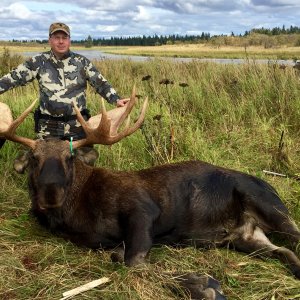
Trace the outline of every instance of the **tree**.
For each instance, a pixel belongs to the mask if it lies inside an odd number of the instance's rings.
[[[91,36],[89,35],[85,42],[85,47],[87,48],[91,48],[93,45],[93,40]]]

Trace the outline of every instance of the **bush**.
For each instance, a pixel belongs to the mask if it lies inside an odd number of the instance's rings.
[[[22,56],[18,54],[11,54],[9,50],[9,49],[4,47],[3,50],[3,51],[0,56],[0,76],[2,76],[6,74],[12,70],[12,69],[18,65],[24,60]]]

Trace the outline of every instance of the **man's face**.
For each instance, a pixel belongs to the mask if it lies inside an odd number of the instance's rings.
[[[53,33],[49,38],[49,43],[52,50],[56,55],[60,56],[64,54],[69,51],[69,50],[71,43],[70,37],[65,33],[61,31],[60,31]]]

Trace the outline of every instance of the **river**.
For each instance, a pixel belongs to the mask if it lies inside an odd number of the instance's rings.
[[[127,59],[138,62],[148,61],[155,58],[153,57],[143,56],[125,55],[111,54],[107,53],[97,50],[79,50],[75,52],[85,56],[86,57],[91,60],[98,59],[98,60],[107,59],[117,60],[120,59]],[[201,61],[206,62],[213,62],[227,64],[240,64],[248,62],[249,60],[245,59],[230,59],[208,58],[191,58],[169,57],[162,57],[160,58],[181,62]],[[258,59],[254,62],[261,63],[277,63],[281,65],[289,65],[293,66],[296,63],[292,60],[274,60]],[[35,55],[40,52],[24,52],[20,53],[26,57],[30,57]],[[251,61],[255,60],[250,60]]]

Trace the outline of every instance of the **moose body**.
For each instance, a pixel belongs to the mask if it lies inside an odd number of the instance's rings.
[[[292,251],[272,244],[265,235],[270,232],[277,232],[282,234],[292,242],[299,243],[300,233],[295,224],[290,220],[287,208],[283,204],[274,188],[264,181],[256,177],[240,172],[216,166],[200,161],[190,161],[153,167],[148,169],[129,172],[115,171],[87,166],[78,159],[72,157],[65,141],[48,140],[39,142],[33,153],[29,172],[30,176],[29,183],[32,202],[32,211],[43,225],[62,234],[66,238],[77,244],[93,248],[115,248],[125,243],[124,261],[127,265],[132,266],[143,262],[153,244],[193,245],[199,247],[223,246],[229,243],[239,250],[247,252],[260,251],[271,256],[279,257],[283,262],[288,264],[296,277],[300,278],[300,261]],[[46,159],[39,167],[35,160],[41,152]],[[53,153],[48,155],[47,151]]]

